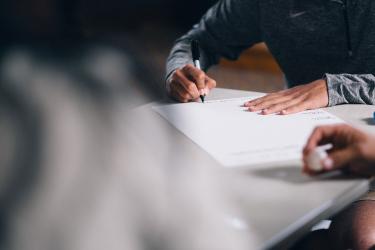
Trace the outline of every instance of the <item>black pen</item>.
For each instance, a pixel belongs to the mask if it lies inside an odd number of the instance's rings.
[[[192,56],[195,68],[201,69],[200,63],[199,58],[200,60],[200,53],[199,44],[197,40],[192,40],[191,45]],[[200,95],[200,98],[203,103],[204,103],[205,95],[204,93],[204,95]]]

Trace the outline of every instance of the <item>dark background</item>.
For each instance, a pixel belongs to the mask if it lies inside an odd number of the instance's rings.
[[[21,40],[27,39],[28,41],[41,39],[82,38],[92,35],[96,35],[96,32],[107,33],[119,32],[124,33],[135,32],[143,26],[155,22],[160,25],[165,25],[180,29],[188,29],[192,23],[196,22],[208,7],[216,1],[212,0],[201,1],[195,0],[187,2],[168,0],[140,0],[134,1],[112,0],[79,0],[81,1],[67,0],[3,0],[0,4],[0,22],[2,33],[8,41]]]
[[[135,64],[139,67],[139,71],[143,77],[142,81],[147,81],[152,85],[158,85],[158,89],[163,89],[164,79],[165,61],[174,40],[184,33],[196,23],[208,8],[216,2],[215,0],[193,0],[187,1],[165,0],[77,0],[1,0],[0,5],[0,24],[1,38],[0,43],[4,48],[20,44],[31,44],[35,46],[68,47],[74,47],[94,41],[102,41],[114,43],[131,53]],[[281,71],[263,44],[254,49],[245,52],[238,62],[233,63],[223,60],[218,67],[213,67],[208,73],[217,80],[218,86],[222,87],[269,92],[281,89],[284,83]]]

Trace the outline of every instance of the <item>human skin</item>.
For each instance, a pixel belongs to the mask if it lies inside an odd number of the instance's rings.
[[[167,81],[166,85],[168,94],[173,98],[178,101],[184,103],[192,101],[198,101],[201,94],[202,95],[207,95],[211,89],[216,87],[216,81],[211,78],[203,71],[197,68],[190,64],[188,64],[182,68],[177,70],[173,73],[171,78]]]
[[[283,115],[291,114],[303,111],[309,109],[314,109],[328,106],[328,98],[327,85],[325,80],[321,79],[308,84],[302,85],[289,89],[272,93],[245,103],[243,104],[252,112],[260,112],[265,115],[277,113]],[[175,71],[167,82],[167,91],[171,97],[180,102],[198,101],[200,95],[207,95],[212,88],[216,87],[216,81],[208,76],[205,72],[189,64]]]
[[[308,174],[312,175],[319,174],[319,173],[310,170],[307,159],[308,156],[317,146],[331,143],[334,148],[328,151],[328,157],[322,162],[323,168],[322,172],[332,171],[339,169],[344,169],[358,175],[365,176],[373,176],[375,173],[375,136],[367,134],[359,130],[347,125],[333,125],[327,126],[317,127],[310,136],[303,151],[303,160],[304,164],[303,171]]]
[[[339,169],[345,170],[361,176],[373,176],[375,173],[375,136],[367,134],[359,130],[347,125],[333,125],[327,126],[317,127],[310,136],[303,151],[303,158],[304,164],[303,171],[310,175],[315,175]],[[366,250],[375,248],[375,213],[373,212],[375,208],[375,203],[373,199],[362,199],[355,202],[350,206],[339,214],[332,218],[332,223],[329,230],[320,230],[312,233],[305,237],[294,249],[320,249],[324,250],[341,249],[351,249]],[[333,149],[328,151],[328,158],[322,162],[323,170],[318,172],[311,171],[308,165],[307,157],[317,146],[329,143],[333,144]]]
[[[254,112],[261,112],[261,114],[265,115],[277,113],[283,115],[291,114],[311,109],[315,109],[328,106],[328,97],[327,84],[325,79],[321,79],[311,82],[311,83],[298,86],[288,89],[269,94],[264,96],[245,103],[244,106],[248,107],[249,111]]]

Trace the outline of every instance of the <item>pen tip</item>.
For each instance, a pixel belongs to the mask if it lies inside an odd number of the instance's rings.
[[[205,95],[200,95],[200,98],[203,104],[205,101]]]

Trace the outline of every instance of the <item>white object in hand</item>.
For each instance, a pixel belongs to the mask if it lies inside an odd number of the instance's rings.
[[[333,146],[332,144],[329,144],[325,145],[317,147],[308,155],[307,162],[309,169],[313,171],[319,171],[323,170],[323,162],[328,156],[328,155],[326,151],[331,150]]]

